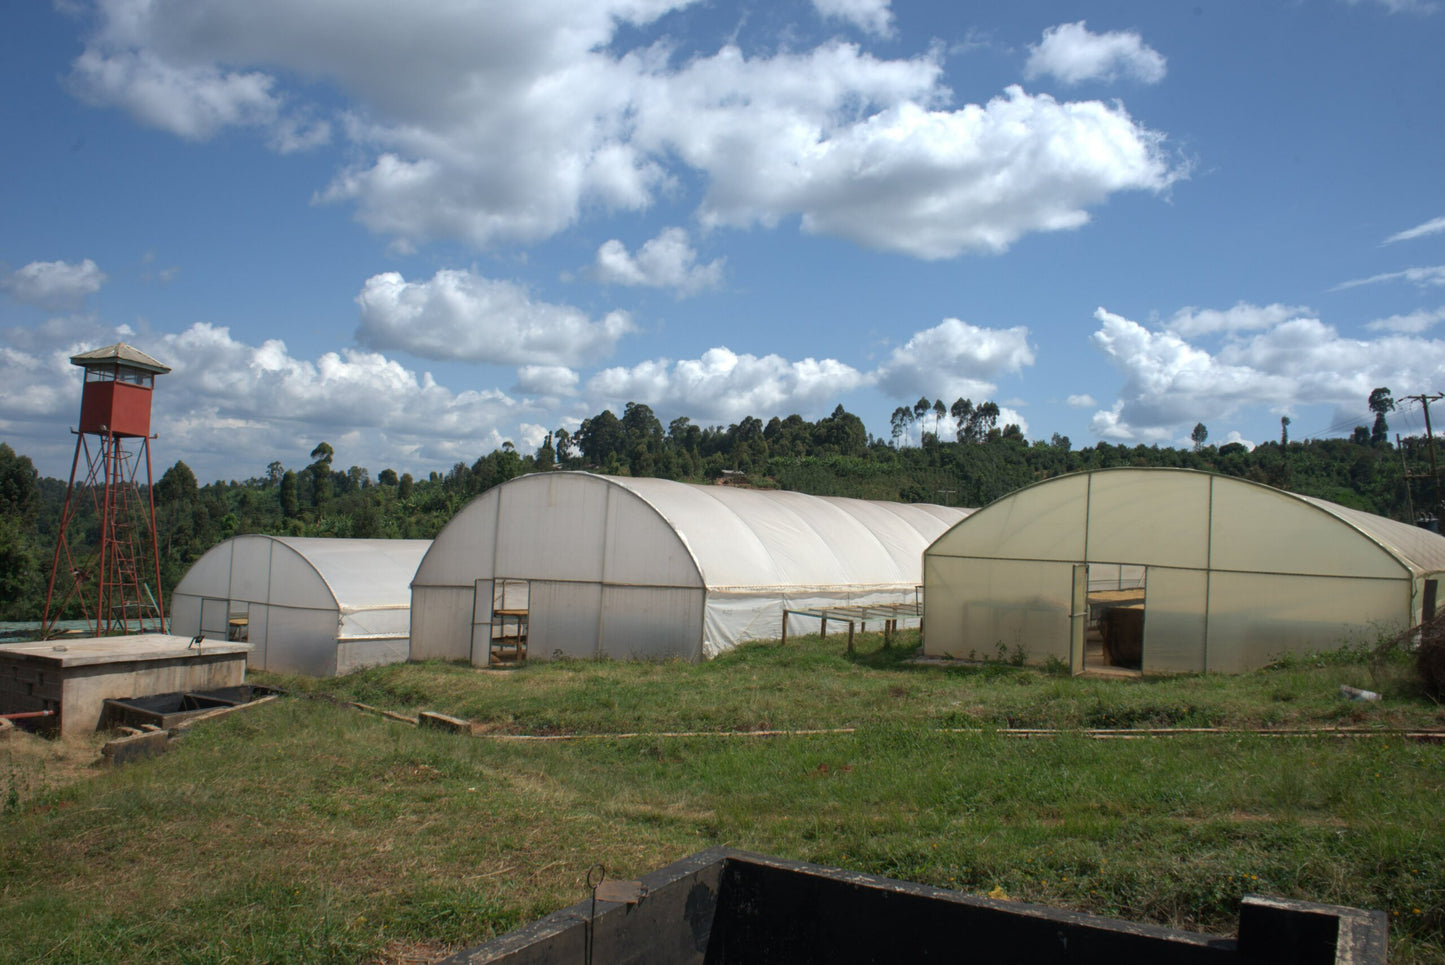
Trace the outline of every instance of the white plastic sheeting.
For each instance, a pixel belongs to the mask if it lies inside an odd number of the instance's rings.
[[[410,582],[431,541],[424,540],[379,540],[304,538],[244,535],[221,542],[198,559],[176,587],[171,600],[171,633],[222,639],[242,633],[253,648],[249,662],[253,668],[318,675],[342,674],[362,666],[407,660],[409,652]]]
[[[608,654],[615,657],[710,657],[745,640],[779,637],[783,608],[914,601],[925,546],[969,511],[937,506],[904,504],[554,471],[521,477],[476,497],[441,531],[417,571],[412,592],[412,658],[468,659],[479,665],[489,661],[496,581],[521,581],[527,584],[530,659]]]
[[[1108,589],[1143,588],[1142,670],[1149,671],[1235,671],[1260,666],[1285,653],[1316,651],[1364,641],[1417,623],[1445,565],[1445,538],[1413,526],[1236,478],[1186,470],[1129,468],[1073,474],[1038,483],[994,502],[940,536],[925,552],[925,653],[962,657],[1020,650],[1034,663],[1054,658],[1083,670],[1085,646],[1081,599]]]

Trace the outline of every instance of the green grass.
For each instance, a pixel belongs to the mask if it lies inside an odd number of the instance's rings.
[[[1240,676],[1184,675],[1115,680],[1061,676],[1001,662],[945,667],[916,664],[917,630],[902,633],[898,645],[884,649],[880,634],[859,636],[857,658],[847,658],[841,638],[794,637],[785,648],[772,643],[742,647],[706,664],[591,661],[535,663],[525,668],[479,674],[468,666],[433,662],[372,668],[340,679],[269,677],[269,681],[299,693],[323,693],[404,712],[427,709],[466,717],[502,732],[534,734],[835,728],[879,724],[937,727],[1233,727],[1330,726],[1445,727],[1441,707],[1420,698],[1404,654],[1356,652],[1295,659],[1264,672]],[[1382,692],[1387,699],[1379,705],[1342,701],[1338,690],[1341,683]]]
[[[1441,820],[1445,746],[1393,738],[1283,738],[1241,733],[1098,742],[1079,734],[1024,740],[997,733],[1004,726],[1445,727],[1441,708],[1414,695],[1407,673],[1388,661],[1309,659],[1245,676],[1118,680],[1072,679],[1000,664],[946,669],[905,663],[913,648],[860,640],[860,657],[849,661],[838,638],[746,647],[708,665],[577,662],[486,673],[447,664],[393,665],[334,680],[263,678],[290,687],[294,696],[197,727],[167,756],[60,785],[15,782],[15,804],[0,814],[0,961],[373,961],[389,943],[465,946],[582,898],[585,869],[600,861],[615,875],[634,875],[720,843],[952,888],[1209,931],[1230,930],[1241,894],[1255,892],[1385,909],[1390,915],[1392,961],[1445,963],[1445,832]],[[503,741],[419,729],[345,707],[347,699],[412,713],[420,707],[470,717],[502,733],[582,733],[592,739],[544,743]],[[854,732],[786,737],[608,737],[619,733],[849,727]],[[1380,705],[1342,701],[1340,682],[1385,692]]]

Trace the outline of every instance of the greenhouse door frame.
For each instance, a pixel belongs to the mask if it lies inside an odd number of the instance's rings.
[[[491,592],[489,622],[490,629],[487,647],[489,665],[497,661],[516,663],[526,660],[530,621],[531,585],[529,580],[511,577],[495,576],[491,582]]]
[[[481,667],[490,666],[490,653],[492,594],[493,581],[489,579],[476,579],[473,586],[474,591],[469,643],[469,662],[474,666]],[[485,621],[479,618],[485,613]]]
[[[1085,661],[1088,620],[1088,563],[1073,564],[1072,573],[1071,606],[1069,614],[1070,628],[1070,669],[1072,675],[1077,676],[1085,672]]]
[[[1099,625],[1101,653],[1091,662],[1089,652],[1089,638],[1095,606],[1102,602],[1106,613],[1111,607],[1108,600],[1095,601],[1090,592],[1090,563],[1075,563],[1072,568],[1072,581],[1069,612],[1070,630],[1069,662],[1071,673],[1076,676],[1089,671],[1106,671],[1112,674],[1142,674],[1144,661],[1145,629],[1148,613],[1148,576],[1150,567],[1146,564],[1098,564],[1119,568],[1119,591],[1132,590],[1137,588],[1123,586],[1123,567],[1137,567],[1141,569],[1140,602],[1136,607],[1141,611],[1137,629],[1138,666],[1127,663],[1116,663],[1109,659],[1107,648],[1103,647],[1104,621],[1101,616]],[[1125,601],[1119,601],[1118,605],[1123,606]]]
[[[198,635],[208,640],[218,642],[226,641],[229,633],[229,623],[232,603],[228,598],[203,596],[201,602]]]

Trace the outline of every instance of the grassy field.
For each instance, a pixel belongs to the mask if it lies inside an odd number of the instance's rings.
[[[405,961],[473,943],[582,898],[585,869],[599,861],[617,876],[635,875],[719,843],[958,889],[1185,927],[1228,932],[1241,894],[1255,892],[1385,909],[1390,915],[1392,961],[1445,963],[1445,745],[1402,738],[1398,730],[1445,728],[1445,710],[1417,695],[1403,659],[1359,654],[1299,661],[1249,675],[1121,680],[1075,679],[1002,664],[950,668],[909,663],[916,639],[888,649],[869,636],[851,661],[836,638],[747,647],[705,665],[569,662],[490,672],[439,663],[382,667],[334,680],[263,677],[292,696],[197,727],[166,756],[118,769],[88,766],[97,744],[61,746],[18,735],[0,744],[0,962]],[[408,714],[426,708],[475,720],[477,737],[420,729],[348,707],[353,700]],[[1091,739],[1088,728],[1215,727],[1219,733],[1113,740]],[[1270,736],[1259,729],[1372,729],[1376,736]],[[1341,700],[1341,682],[1383,692],[1378,705]],[[1053,738],[1009,737],[1008,727],[1060,728]],[[775,729],[833,731],[793,736],[721,736]],[[578,735],[576,740],[516,741],[517,734]]]

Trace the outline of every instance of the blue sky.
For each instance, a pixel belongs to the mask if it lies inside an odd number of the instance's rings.
[[[531,452],[547,431],[633,400],[705,425],[798,413],[817,419],[841,403],[886,438],[893,409],[919,399],[994,399],[1031,439],[1185,445],[1197,421],[1216,443],[1276,439],[1287,414],[1292,438],[1343,435],[1369,419],[1364,400],[1376,385],[1402,396],[1445,390],[1444,6],[1423,0],[1261,0],[1239,3],[588,0],[478,3],[293,0],[60,0],[14,6],[0,44],[0,225],[0,436],[50,475],[67,474],[80,388],[69,354],[125,340],[173,367],[155,394],[156,462],[186,461],[202,480],[259,476],[272,458],[297,468],[320,440],[333,444],[338,465],[423,474],[473,460],[507,440]],[[1391,420],[1401,432],[1423,428],[1417,405]]]

